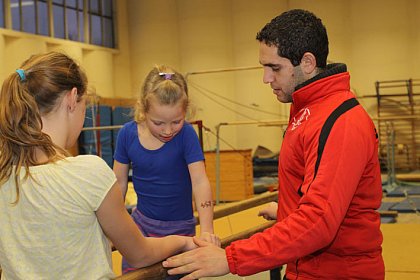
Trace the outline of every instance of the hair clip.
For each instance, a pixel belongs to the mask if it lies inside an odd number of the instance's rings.
[[[23,81],[26,79],[25,73],[23,69],[17,69],[16,71],[20,77],[20,80]]]
[[[171,80],[173,75],[175,74],[173,73],[160,72],[159,75],[165,78],[165,80]]]

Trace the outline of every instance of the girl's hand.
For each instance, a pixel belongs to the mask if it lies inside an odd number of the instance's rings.
[[[198,247],[195,243],[193,239],[193,237],[187,236],[176,236],[185,240],[185,244],[183,249],[181,250],[184,252],[192,250],[198,248]]]
[[[219,247],[221,246],[221,242],[220,238],[216,235],[208,232],[202,232],[199,238],[201,240],[203,240],[213,244]]]
[[[264,219],[269,220],[276,220],[277,218],[277,210],[278,206],[277,202],[270,202],[265,208],[259,211],[258,216],[262,216]]]

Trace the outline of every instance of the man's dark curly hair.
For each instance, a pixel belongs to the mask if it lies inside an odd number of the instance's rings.
[[[261,42],[269,46],[277,46],[278,50],[277,52],[279,56],[289,59],[294,66],[299,65],[305,52],[310,52],[316,57],[317,67],[324,68],[326,67],[328,52],[329,52],[327,31],[321,20],[311,12],[299,9],[295,9],[283,13],[264,26],[257,34],[256,39]]]

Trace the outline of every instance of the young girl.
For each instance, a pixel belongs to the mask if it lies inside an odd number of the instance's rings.
[[[2,271],[2,279],[110,279],[114,277],[111,265],[111,249],[107,236],[130,264],[135,267],[147,266],[175,253],[196,247],[190,237],[172,236],[161,238],[145,238],[141,233],[126,211],[114,173],[101,158],[91,155],[70,157],[66,150],[72,146],[78,137],[84,122],[87,83],[85,75],[76,63],[66,55],[54,52],[33,56],[23,63],[20,69],[13,73],[4,81],[0,94],[0,260]]]
[[[173,234],[191,236],[195,234],[196,221],[193,215],[192,198],[193,192],[200,223],[201,239],[211,241],[213,230],[213,207],[211,190],[205,169],[203,153],[196,133],[192,126],[185,121],[188,104],[188,97],[186,81],[181,74],[168,67],[162,66],[153,68],[146,78],[139,98],[134,111],[134,120],[124,125],[118,136],[116,150],[114,156],[114,171],[125,198],[128,184],[128,173],[130,164],[133,170],[132,177],[134,188],[137,194],[138,200],[137,206],[132,213],[133,218],[145,236],[162,236]],[[123,274],[131,269],[123,258]]]

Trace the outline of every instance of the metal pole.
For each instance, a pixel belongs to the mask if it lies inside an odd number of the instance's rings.
[[[203,124],[202,120],[196,120],[198,121],[193,121],[189,123],[192,124],[196,124],[198,128],[198,138],[199,136],[200,145],[202,149],[203,153],[204,152],[203,135]]]
[[[262,120],[260,121],[246,121],[226,122],[220,123],[216,125],[216,161],[216,204],[219,204],[220,200],[220,192],[221,188],[220,175],[220,127],[223,125],[243,125],[256,124],[262,126],[277,125],[281,125],[288,124],[288,120]]]
[[[113,125],[109,126],[100,126],[88,127],[84,127],[83,126],[82,131],[87,131],[104,130],[112,130],[119,129],[123,127],[123,125]]]
[[[220,200],[220,140],[219,136],[221,124],[218,124],[216,127],[216,204],[219,204]]]
[[[184,75],[185,79],[189,79],[187,78],[191,75],[203,74],[216,73],[226,72],[237,71],[247,70],[262,69],[262,66],[251,66],[247,67],[241,67],[225,68],[208,70],[198,71],[188,72]]]

